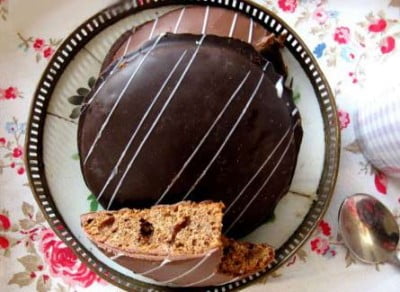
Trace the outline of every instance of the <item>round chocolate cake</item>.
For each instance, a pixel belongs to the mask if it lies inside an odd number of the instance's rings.
[[[298,111],[293,103],[291,91],[284,86],[285,77],[275,73],[274,66],[283,65],[281,60],[268,60],[251,45],[238,39],[206,34],[207,26],[194,34],[155,34],[153,25],[151,39],[131,52],[126,43],[132,41],[125,37],[117,42],[106,61],[110,63],[100,76],[94,88],[86,99],[79,122],[78,144],[83,174],[87,185],[106,209],[133,208],[149,207],[155,204],[168,204],[184,200],[201,201],[206,200],[223,201],[226,207],[224,218],[224,232],[234,237],[243,236],[264,222],[270,216],[281,197],[288,191],[296,164],[302,133]],[[124,46],[124,53],[118,57],[116,53]]]
[[[134,27],[130,30],[124,33],[112,46],[103,63],[102,71],[114,61],[130,52],[136,51],[147,41],[162,33],[176,33],[205,34],[238,39],[251,44],[255,47],[258,47],[263,38],[268,37],[272,41],[273,34],[270,33],[250,18],[240,13],[222,8],[203,6],[183,6],[185,7],[170,12],[144,24],[138,27]],[[272,63],[276,72],[282,75],[286,75],[286,70],[281,56],[277,46],[271,42],[266,51],[263,51],[263,55],[273,62]]]

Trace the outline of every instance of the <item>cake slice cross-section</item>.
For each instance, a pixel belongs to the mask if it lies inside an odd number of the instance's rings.
[[[137,274],[150,278],[163,285],[171,285],[185,287],[195,287],[221,285],[244,277],[266,268],[274,258],[274,249],[266,244],[255,244],[236,241],[225,237],[221,234],[224,203],[211,201],[195,202],[185,201],[172,205],[158,205],[148,209],[122,209],[118,211],[101,211],[88,213],[81,216],[82,227],[89,239],[113,260]]]

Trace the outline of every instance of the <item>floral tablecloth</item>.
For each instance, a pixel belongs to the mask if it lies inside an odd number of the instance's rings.
[[[398,82],[400,59],[400,0],[378,0],[374,1],[350,0],[258,0],[278,14],[297,30],[313,52],[325,73],[334,92],[338,106],[342,138],[341,165],[336,189],[332,202],[326,215],[311,238],[285,266],[266,279],[260,280],[246,290],[251,291],[344,291],[399,291],[400,283],[399,270],[389,264],[363,265],[352,258],[337,235],[337,214],[340,203],[347,196],[356,192],[366,192],[376,196],[390,207],[400,221],[400,182],[389,178],[372,168],[360,153],[355,142],[352,117],[357,106],[370,93],[384,87],[391,79]],[[23,143],[32,95],[43,70],[59,44],[76,27],[90,16],[113,2],[112,0],[83,1],[74,0],[64,1],[38,0],[34,1],[12,0],[0,0],[0,291],[79,291],[85,289],[93,291],[115,291],[119,289],[102,280],[82,263],[49,228],[35,202],[29,188],[23,161],[24,154]]]

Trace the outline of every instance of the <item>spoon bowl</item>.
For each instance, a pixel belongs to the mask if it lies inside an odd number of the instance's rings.
[[[396,256],[396,251],[399,241],[399,227],[393,215],[382,203],[372,196],[365,194],[355,194],[345,199],[340,208],[339,213],[339,228],[344,242],[353,254],[361,261],[372,264],[380,263],[390,261],[400,265],[400,261]]]

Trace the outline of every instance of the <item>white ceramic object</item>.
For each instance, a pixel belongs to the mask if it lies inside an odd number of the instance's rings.
[[[400,178],[400,82],[397,80],[385,87],[385,89],[380,88],[380,91],[369,96],[360,103],[355,114],[355,134],[361,150],[367,159],[378,169],[390,176]]]

